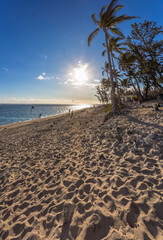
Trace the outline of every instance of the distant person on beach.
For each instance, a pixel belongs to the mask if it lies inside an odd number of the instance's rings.
[[[34,106],[32,106],[31,109],[31,111],[34,110]]]
[[[40,119],[42,115],[42,114],[40,112],[39,117]]]
[[[71,111],[70,116],[71,119],[73,116],[73,111]]]

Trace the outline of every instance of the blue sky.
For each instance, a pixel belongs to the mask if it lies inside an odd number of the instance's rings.
[[[101,32],[93,41],[89,49],[87,41],[89,35],[96,27],[91,19],[91,14],[95,12],[97,16],[103,5],[107,5],[111,1],[97,0],[34,0],[0,0],[0,103],[72,103],[72,100],[77,103],[91,103],[96,101],[95,95],[95,85],[102,79],[101,70],[106,59],[101,56],[102,49],[102,44],[104,41],[104,36]],[[119,13],[125,13],[131,16],[139,16],[141,19],[129,21],[120,25],[120,27],[126,36],[130,33],[131,28],[130,25],[136,21],[142,23],[145,19],[156,21],[159,27],[163,22],[163,13],[162,15],[163,4],[163,0],[121,0],[118,2],[124,4],[124,9]]]

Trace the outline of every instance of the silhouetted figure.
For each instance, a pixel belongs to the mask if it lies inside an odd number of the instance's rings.
[[[73,116],[73,111],[71,111],[70,118],[74,117]]]
[[[32,106],[31,109],[31,111],[34,110],[34,106]]]
[[[39,117],[40,119],[42,115],[42,114],[40,112]]]

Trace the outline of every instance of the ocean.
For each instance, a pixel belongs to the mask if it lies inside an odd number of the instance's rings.
[[[34,104],[36,105],[28,104],[0,104],[0,125],[3,125],[15,123],[25,121],[31,120],[39,118],[39,117],[41,113],[41,117],[45,117],[57,115],[69,112],[69,110],[73,110],[73,111],[85,108],[87,108],[93,106],[88,104],[86,105],[82,104],[78,105],[54,105]]]

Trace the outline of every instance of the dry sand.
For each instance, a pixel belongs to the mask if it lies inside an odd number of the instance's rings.
[[[163,110],[158,112],[147,109],[123,109],[120,115],[109,116],[108,120],[102,106],[76,112],[71,119],[68,114],[57,118],[42,119],[30,122],[0,128],[0,239],[25,240],[61,239],[92,240],[123,240],[130,239],[143,240],[163,239],[163,161]]]

